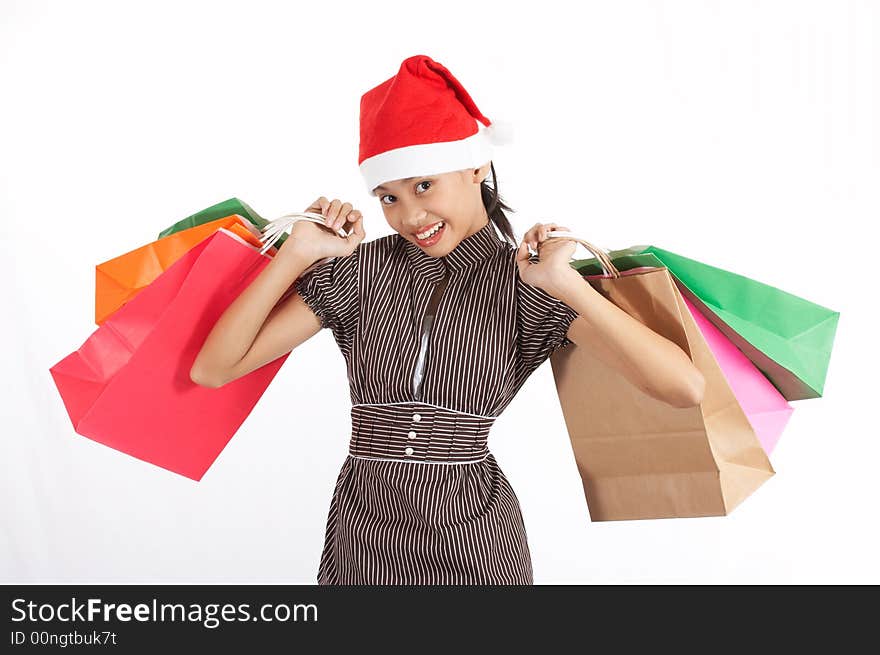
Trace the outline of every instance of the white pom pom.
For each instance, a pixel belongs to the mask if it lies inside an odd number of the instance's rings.
[[[504,145],[512,143],[514,139],[514,132],[512,123],[500,121],[493,121],[486,129],[488,138],[493,145]]]

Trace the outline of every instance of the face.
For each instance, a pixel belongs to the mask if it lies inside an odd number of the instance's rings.
[[[460,241],[474,233],[486,225],[489,219],[482,201],[480,184],[488,174],[491,164],[487,162],[484,166],[438,174],[385,182],[374,190],[389,225],[405,238],[419,246],[427,254],[434,257],[442,257],[452,251]],[[432,232],[424,240],[417,235]]]

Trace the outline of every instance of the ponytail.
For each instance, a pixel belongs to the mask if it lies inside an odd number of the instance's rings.
[[[498,230],[503,234],[514,247],[517,247],[512,227],[504,211],[514,212],[514,210],[504,203],[498,192],[498,185],[494,167],[494,163],[490,162],[491,175],[481,182],[481,195],[484,206],[490,219]],[[491,176],[491,185],[487,182]]]

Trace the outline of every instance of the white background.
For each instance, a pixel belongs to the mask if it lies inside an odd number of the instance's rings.
[[[328,329],[294,352],[248,419],[199,484],[76,435],[48,370],[93,333],[94,265],[153,240],[160,228],[234,195],[266,217],[303,209],[321,194],[350,201],[365,212],[368,240],[391,233],[376,199],[367,196],[356,164],[360,94],[395,74],[404,57],[425,53],[450,68],[490,119],[514,123],[517,140],[494,157],[501,194],[517,211],[510,216],[519,237],[535,222],[559,222],[607,249],[649,243],[742,273],[842,312],[824,398],[800,402],[771,459],[777,474],[727,517],[591,523],[548,363],[537,371],[493,428],[490,446],[522,503],[537,583],[877,583],[878,446],[875,263],[880,173],[878,4],[871,2],[654,2],[428,3],[32,2],[2,0],[0,14],[0,206],[2,213],[2,508],[0,579],[5,582],[314,583],[332,490],[348,446],[350,404],[344,363]]]

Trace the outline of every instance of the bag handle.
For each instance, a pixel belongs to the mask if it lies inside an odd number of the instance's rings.
[[[324,216],[320,214],[311,212],[296,212],[285,214],[268,222],[261,230],[260,240],[263,245],[259,254],[266,254],[292,225],[299,220],[308,220],[328,229]],[[315,262],[303,271],[302,276],[319,266],[334,259],[336,257],[326,257]],[[350,234],[340,228],[334,233],[343,238],[347,238]]]
[[[592,254],[593,254],[606,274],[614,278],[620,277],[620,273],[614,265],[606,252],[585,240],[578,237],[572,232],[561,230],[556,230],[547,232],[548,238],[566,238],[580,244]]]

